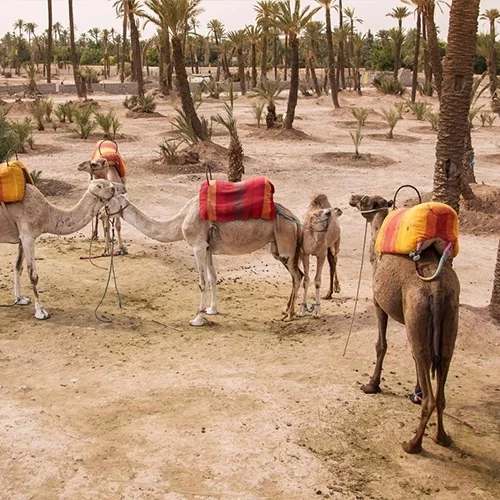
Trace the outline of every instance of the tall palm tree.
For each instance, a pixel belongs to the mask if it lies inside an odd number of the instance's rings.
[[[246,29],[241,29],[236,31],[232,31],[228,33],[228,40],[234,50],[236,51],[238,68],[238,74],[240,82],[240,90],[242,95],[246,95],[245,74],[245,67],[244,46],[247,41]]]
[[[335,60],[333,40],[333,34],[331,20],[331,9],[334,0],[317,0],[315,1],[325,8],[325,24],[327,45],[328,57],[328,79],[329,81],[333,104],[335,109],[339,109],[340,105],[338,99],[338,89],[335,71]]]
[[[254,89],[257,85],[257,45],[261,40],[262,31],[260,25],[251,25],[246,27],[247,35],[248,42],[250,43],[250,54],[251,76],[251,85]]]
[[[491,9],[487,9],[480,17],[481,20],[485,20],[489,22],[491,42],[490,43],[490,53],[487,59],[488,63],[488,70],[490,81],[490,92],[492,97],[500,99],[500,96],[497,95],[498,83],[496,73],[497,75],[496,65],[497,61],[496,46],[496,23],[500,18],[500,11],[495,8]]]
[[[75,84],[78,97],[86,99],[87,95],[86,87],[85,83],[82,78],[79,69],[78,58],[76,49],[75,38],[75,30],[73,8],[73,0],[68,0],[69,16],[70,44],[70,50]]]
[[[295,0],[293,10],[291,4],[291,0],[286,0],[278,3],[273,22],[275,26],[288,36],[289,43],[291,51],[290,89],[284,125],[284,129],[292,129],[298,97],[299,81],[299,38],[301,33],[312,18],[320,9],[320,7],[312,8],[310,5],[306,6],[301,10],[301,4],[300,0]]]
[[[120,79],[121,83],[123,83],[125,79],[125,65],[127,49],[127,38],[128,16],[128,0],[116,0],[113,5],[115,9],[117,16],[122,18],[122,52],[121,56]]]
[[[409,16],[410,12],[407,7],[403,7],[394,7],[386,16],[394,18],[398,21],[398,30],[399,36],[397,39],[395,50],[395,56],[393,78],[397,80],[398,76],[399,70],[401,66],[401,57],[402,45],[404,40],[403,27],[403,19]]]
[[[416,27],[415,42],[413,63],[412,74],[412,79],[411,102],[414,103],[416,98],[416,94],[418,85],[418,73],[420,50],[420,44],[422,32],[422,0],[400,0],[405,4],[413,6],[416,19]]]
[[[268,62],[268,45],[269,31],[272,19],[273,19],[276,8],[276,2],[273,0],[260,0],[254,8],[257,14],[256,19],[262,30],[261,61],[261,80],[267,78]]]
[[[351,67],[349,61],[353,54],[354,50],[354,44],[353,46],[354,41],[355,23],[363,24],[363,19],[357,18],[355,12],[355,8],[345,7],[344,12],[345,16],[349,19],[349,49],[346,57],[346,61],[348,65],[349,75],[351,74]]]
[[[224,25],[219,19],[213,19],[208,22],[207,27],[209,30],[209,34],[212,35],[216,46],[219,52],[217,69],[216,74],[216,81],[219,81],[220,71],[221,66],[224,75],[224,79],[229,78],[230,74],[229,67],[226,54],[220,54],[220,46],[223,40],[225,33]]]
[[[440,106],[440,120],[436,150],[436,161],[434,175],[434,181],[433,200],[450,204],[458,213],[461,188],[461,177],[464,148],[469,124],[468,118],[470,107],[476,49],[477,30],[480,0],[454,0],[451,6],[450,15],[447,53],[443,67],[443,79]]]
[[[22,36],[22,31],[24,28],[25,24],[23,20],[21,19],[17,19],[14,24],[13,27],[15,29],[19,30],[19,31],[18,35],[20,39]]]
[[[494,318],[500,321],[500,239],[499,241],[496,263],[494,274],[494,279],[492,292],[490,304],[490,312]]]
[[[48,19],[47,42],[47,63],[46,61],[47,69],[47,83],[51,84],[51,74],[53,55],[53,30],[54,28],[53,23],[52,0],[47,0],[48,12]]]
[[[35,30],[38,26],[36,23],[32,22],[28,22],[24,24],[24,29],[25,31],[28,35],[28,44],[31,45],[31,37],[35,35]]]
[[[321,91],[315,70],[319,52],[319,48],[318,46],[320,42],[324,37],[324,23],[317,21],[310,21],[305,28],[304,46],[305,50],[305,58],[307,67],[309,70],[317,98],[321,96]]]
[[[139,0],[128,0],[128,4],[127,8],[130,30],[133,64],[133,75],[138,87],[138,93],[139,97],[143,97],[145,93],[143,74],[142,55],[140,44],[140,37],[137,17],[141,17],[143,13],[140,5]]]
[[[101,33],[101,41],[103,53],[104,73],[105,79],[110,76],[110,58],[109,53],[110,31],[107,29],[103,29]]]

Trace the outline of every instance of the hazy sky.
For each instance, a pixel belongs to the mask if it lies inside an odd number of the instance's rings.
[[[202,0],[201,5],[206,11],[199,17],[200,33],[206,33],[206,25],[209,20],[216,18],[222,21],[225,26],[226,30],[238,29],[254,22],[255,18],[254,6],[257,0]],[[47,0],[0,0],[0,36],[8,31],[12,31],[14,22],[18,19],[28,22],[35,22],[38,26],[37,31],[42,31],[47,28]],[[84,32],[93,27],[120,29],[120,23],[117,19],[113,7],[113,0],[73,0],[75,21],[79,33]],[[357,16],[365,21],[360,27],[361,32],[370,29],[374,32],[395,26],[394,20],[385,15],[394,7],[403,5],[397,0],[344,0],[344,5],[355,9]],[[67,0],[53,0],[53,16],[54,22],[59,22],[66,27],[69,25],[68,16]],[[443,15],[436,8],[436,19],[443,37],[447,36],[448,26],[448,11],[446,7]],[[499,0],[481,0],[481,12],[489,8],[498,7]],[[144,34],[147,38],[155,32],[153,26],[147,26]],[[410,27],[414,25],[414,19],[411,15],[404,22],[405,27]],[[318,5],[312,0],[302,0],[302,5]],[[481,30],[487,30],[487,24],[481,20],[480,25]],[[315,16],[319,20],[323,19],[322,11]]]

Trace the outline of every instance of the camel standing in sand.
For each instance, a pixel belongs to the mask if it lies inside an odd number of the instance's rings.
[[[23,267],[23,261],[26,256],[28,271],[35,298],[35,318],[40,319],[47,319],[49,315],[40,303],[38,288],[38,276],[35,261],[35,241],[37,237],[44,233],[63,235],[74,233],[87,225],[98,212],[114,194],[116,189],[112,183],[104,180],[90,181],[88,189],[76,206],[68,210],[58,208],[49,203],[38,189],[32,185],[27,184],[23,201],[3,204],[0,208],[0,243],[18,244],[18,254],[14,271],[14,296],[16,305],[27,305],[31,301],[20,294],[20,279]]]
[[[321,194],[314,197],[303,220],[303,240],[301,256],[304,268],[304,295],[299,314],[303,315],[308,311],[312,311],[315,318],[320,318],[320,294],[322,269],[327,258],[329,263],[330,271],[330,287],[325,299],[331,299],[334,289],[336,293],[341,292],[336,269],[340,244],[340,227],[337,219],[343,212],[337,208],[333,209],[330,204],[326,195]],[[309,310],[307,306],[307,295],[309,284],[310,255],[316,256],[317,262],[315,280],[315,302]]]
[[[403,443],[403,449],[409,453],[419,453],[422,449],[422,439],[429,419],[433,411],[437,407],[437,429],[434,440],[438,445],[449,446],[452,440],[446,433],[443,426],[443,412],[445,408],[445,385],[454,349],[458,328],[460,284],[453,268],[447,262],[437,280],[426,282],[418,276],[414,262],[407,255],[379,254],[375,253],[375,242],[379,231],[392,203],[379,196],[366,196],[356,195],[351,197],[349,204],[358,209],[371,226],[370,260],[373,268],[373,295],[378,325],[379,337],[376,345],[377,359],[374,373],[368,384],[361,388],[366,393],[379,393],[383,360],[387,349],[386,336],[388,316],[405,325],[416,366],[418,383],[422,390],[422,403],[420,424],[414,437],[409,443]],[[421,254],[419,262],[420,274],[428,276],[434,275],[440,257],[432,246]],[[435,398],[431,381],[431,370],[433,375],[437,372],[437,388]]]
[[[299,268],[300,246],[301,234],[299,222],[288,209],[276,204],[278,214],[274,220],[252,219],[225,222],[211,222],[200,219],[199,201],[198,196],[189,200],[179,213],[170,219],[162,222],[151,219],[134,205],[122,194],[111,199],[107,209],[111,215],[118,215],[148,237],[165,243],[185,240],[192,247],[199,274],[199,285],[201,293],[200,306],[196,317],[189,322],[193,326],[202,326],[205,322],[204,314],[213,315],[217,314],[217,301],[216,290],[217,278],[212,256],[216,254],[231,255],[240,255],[252,253],[270,243],[272,255],[284,265],[292,276],[292,289],[288,302],[285,319],[293,319],[296,296],[303,275]],[[211,290],[211,303],[209,308],[205,309],[207,279]]]
[[[126,177],[121,177],[114,166],[109,164],[105,158],[96,158],[98,159],[83,162],[78,167],[78,171],[83,171],[89,173],[92,179],[104,179],[116,184],[126,184]],[[109,255],[110,253],[111,238],[110,233],[110,222],[108,217],[102,216],[103,229],[105,238],[105,245],[103,255]],[[121,222],[119,217],[115,217],[115,225],[118,247],[118,253],[121,254],[127,253],[121,237]],[[97,216],[94,231],[92,238],[97,240],[97,229],[99,216]]]

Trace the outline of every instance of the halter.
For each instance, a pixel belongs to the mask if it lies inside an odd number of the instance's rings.
[[[129,201],[126,206],[119,208],[121,209],[117,211],[112,213],[110,212],[109,211],[108,207],[105,207],[105,211],[107,216],[110,217],[115,217],[118,215],[122,217],[123,219],[123,211],[131,205],[131,204]]]

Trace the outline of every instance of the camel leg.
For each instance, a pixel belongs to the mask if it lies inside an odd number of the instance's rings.
[[[365,394],[371,394],[380,392],[380,382],[384,358],[387,350],[386,334],[387,330],[388,316],[382,309],[374,299],[375,310],[377,315],[378,333],[378,339],[376,345],[377,360],[374,372],[368,384],[362,386],[361,388]]]
[[[340,247],[340,239],[338,239],[334,246],[333,250],[332,251],[334,259],[334,289],[335,293],[340,293],[341,289],[340,284],[338,278],[337,270],[338,258]]]
[[[441,363],[437,371],[436,407],[437,411],[437,430],[434,439],[435,443],[446,447],[450,446],[452,441],[449,435],[445,432],[443,424],[443,413],[446,406],[445,393],[445,386],[451,361],[451,357],[447,358],[442,358]]]
[[[126,247],[124,245],[121,235],[121,218],[116,216],[115,221],[115,230],[117,241],[118,248],[118,252],[117,253],[121,255],[127,253]]]
[[[213,263],[213,256],[211,252],[207,252],[207,275],[211,291],[211,303],[210,307],[205,310],[206,314],[211,315],[215,315],[218,313],[217,306],[217,276],[214,264]]]
[[[14,268],[14,300],[16,305],[27,305],[31,302],[28,298],[21,296],[20,285],[20,279],[22,274],[23,268],[24,254],[23,247],[21,243],[19,243],[18,248],[18,254]]]
[[[303,287],[304,291],[303,296],[303,300],[300,306],[299,312],[299,316],[304,316],[307,311],[307,296],[310,279],[309,277],[310,265],[310,256],[304,253],[302,256],[302,260],[304,269],[304,276]]]
[[[200,301],[200,305],[196,317],[190,321],[190,326],[203,326],[206,322],[204,315],[205,311],[206,295],[206,285],[207,263],[207,246],[202,247],[193,249],[196,262],[199,274]]]
[[[27,266],[28,271],[34,294],[35,298],[35,317],[42,320],[46,319],[50,316],[44,309],[39,299],[38,284],[38,276],[35,261],[35,239],[30,237],[26,237],[22,239],[23,250],[26,256]]]
[[[102,220],[103,229],[105,244],[104,249],[102,253],[102,255],[109,255],[110,253],[110,221],[108,217],[103,213]]]
[[[422,441],[428,421],[436,406],[436,401],[434,397],[430,375],[430,358],[426,359],[422,353],[415,357],[417,365],[417,371],[418,379],[422,386],[422,394],[421,415],[420,422],[415,435],[411,441],[402,443],[402,446],[404,451],[411,454],[418,453],[422,450]],[[417,338],[412,336],[408,334],[409,338]],[[418,336],[418,329],[414,334]]]
[[[326,257],[325,255],[320,255],[322,256],[317,256],[317,266],[315,278],[315,302],[313,312],[313,317],[319,318],[321,313],[320,308],[321,307],[320,302],[320,297],[321,279],[322,269],[323,269]]]
[[[97,240],[98,238],[98,230],[99,220],[99,216],[98,214],[95,218],[94,223],[92,228],[92,232],[91,239],[93,240]]]
[[[331,300],[333,295],[334,281],[335,272],[336,266],[336,259],[330,248],[328,248],[327,255],[328,262],[329,266],[329,288],[328,293],[322,298],[325,300]]]

